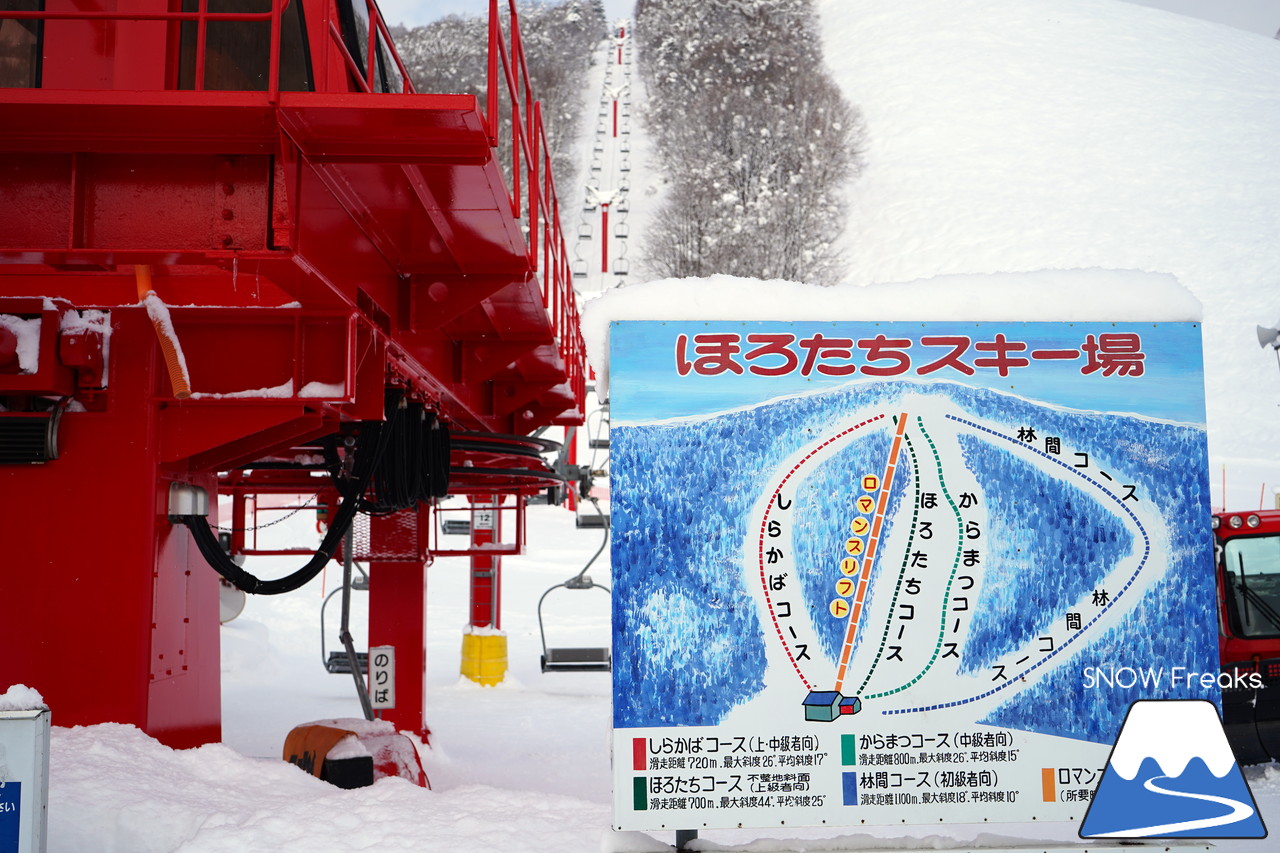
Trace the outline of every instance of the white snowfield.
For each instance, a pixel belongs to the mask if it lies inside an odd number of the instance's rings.
[[[851,284],[910,281],[942,275],[1086,268],[1147,270],[1172,274],[1204,304],[1209,445],[1215,506],[1224,503],[1217,475],[1225,465],[1227,508],[1252,509],[1280,483],[1276,441],[1280,375],[1274,352],[1260,349],[1254,326],[1274,326],[1280,318],[1280,100],[1280,42],[1237,29],[1113,0],[818,0],[828,65],[850,100],[861,108],[867,126],[866,172],[847,188],[851,211],[843,242]],[[1071,290],[1053,289],[1035,296],[1048,308],[1070,309],[1082,299]]]
[[[1280,320],[1280,45],[1263,37],[1111,0],[819,0],[828,63],[867,121],[866,171],[849,189],[851,217],[843,239],[853,286],[934,279],[935,292],[901,289],[886,297],[894,310],[922,301],[941,315],[964,317],[975,279],[994,273],[1034,273],[1045,286],[1017,289],[1018,308],[1066,319],[1095,304],[1078,275],[1039,270],[1139,270],[1174,278],[1204,305],[1210,448],[1214,465],[1228,466],[1228,504],[1255,506],[1262,483],[1280,483],[1276,451],[1280,374],[1272,353],[1260,350],[1252,329]],[[533,508],[527,556],[505,560],[503,628],[509,633],[512,673],[506,685],[487,690],[457,681],[466,603],[466,560],[442,559],[429,569],[428,702],[434,745],[421,756],[435,789],[426,792],[394,778],[356,792],[334,789],[278,759],[288,728],[313,719],[360,716],[350,678],[325,674],[318,650],[321,579],[293,595],[252,599],[241,617],[223,629],[224,744],[176,753],[131,728],[112,724],[53,731],[49,853],[220,853],[369,850],[527,853],[668,850],[674,837],[610,831],[609,677],[539,673],[536,602],[542,591],[576,573],[599,545],[599,531],[577,530],[564,510]],[[703,849],[784,850],[941,849],[1010,846],[1036,839],[1079,844],[1075,826],[1022,825],[709,832]],[[549,621],[563,645],[596,645],[608,630],[607,609],[588,594],[569,594]],[[709,284],[628,289],[617,294],[659,312],[726,300],[714,278]],[[1246,770],[1264,820],[1280,821],[1280,767]],[[1193,302],[1161,287],[1148,293],[1142,317],[1193,318]],[[776,320],[797,294],[787,285],[731,303]],[[1259,853],[1269,842],[1221,840],[1219,853]],[[304,543],[312,521],[299,515],[300,525],[278,525]],[[257,563],[254,572],[273,577],[290,569]],[[599,580],[608,575],[607,552],[590,571]],[[338,608],[330,607],[328,629],[332,649]],[[638,151],[645,142],[639,120],[632,125]]]

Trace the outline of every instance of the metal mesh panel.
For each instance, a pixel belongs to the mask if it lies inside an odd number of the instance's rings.
[[[353,558],[360,561],[419,561],[424,559],[426,548],[425,537],[420,529],[418,510],[406,510],[385,516],[370,516],[358,513],[353,523],[354,531]]]

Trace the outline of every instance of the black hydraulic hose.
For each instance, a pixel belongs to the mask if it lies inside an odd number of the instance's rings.
[[[457,476],[460,480],[469,477],[510,477],[522,480],[544,481],[550,484],[560,484],[568,482],[566,476],[547,469],[539,470],[523,468],[501,468],[470,466],[454,466],[449,469],[451,477]]]
[[[421,404],[411,403],[397,409],[396,421],[387,425],[390,433],[387,453],[376,466],[369,493],[361,509],[373,515],[389,514],[413,507],[434,497],[443,497],[448,494],[449,478],[450,431],[431,413],[425,412]]]
[[[303,567],[282,578],[265,580],[259,578],[235,564],[222,548],[204,516],[182,516],[173,518],[188,527],[198,548],[210,566],[233,585],[249,594],[268,595],[282,594],[296,590],[314,578],[332,558],[343,535],[351,525],[359,498],[349,497],[344,500],[314,555]]]
[[[389,430],[378,424],[365,425],[377,431],[376,445],[371,454],[366,446],[355,457],[356,484],[347,490],[327,532],[314,555],[303,567],[282,578],[263,580],[240,567],[226,554],[205,517],[194,515],[170,517],[173,522],[187,525],[198,548],[211,567],[236,587],[249,594],[268,595],[284,594],[298,589],[319,574],[336,552],[342,538],[348,531],[379,461],[384,451]]]

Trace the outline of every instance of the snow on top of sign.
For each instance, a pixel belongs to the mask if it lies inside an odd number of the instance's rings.
[[[667,279],[615,287],[583,305],[582,325],[590,362],[595,370],[600,397],[607,396],[609,323],[621,320],[871,321],[1074,322],[1086,321],[1197,322],[1203,318],[1200,302],[1171,275],[1128,270],[1087,269],[969,275],[949,275],[900,284],[819,286],[779,280],[763,281],[720,274],[705,278]]]
[[[33,710],[42,710],[47,708],[42,696],[36,689],[20,684],[9,686],[6,692],[0,695],[0,712],[24,711]]]

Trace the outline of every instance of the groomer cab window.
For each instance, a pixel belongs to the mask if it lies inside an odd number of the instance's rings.
[[[40,86],[40,66],[43,22],[39,20],[0,18],[0,88],[35,88]],[[14,12],[33,11],[43,11],[43,0],[0,0],[0,11]]]
[[[256,13],[265,14],[272,12],[272,0],[205,0],[210,18],[207,24],[203,79],[201,89],[224,91],[267,91],[269,80],[271,23],[269,18],[262,20],[236,20],[233,16]],[[311,91],[315,88],[311,60],[306,40],[302,0],[288,0],[281,17],[280,80],[279,89],[283,91]],[[184,21],[181,26],[181,42],[178,82],[178,89],[195,89],[199,29],[196,21]],[[199,0],[182,0],[182,12],[196,12],[199,8]],[[218,15],[226,16],[228,20],[217,20]]]
[[[369,0],[336,0],[343,41],[363,80],[367,81],[369,77],[368,68],[370,28]],[[380,31],[375,36],[374,61],[375,65],[371,90],[375,92],[398,93],[404,91],[404,81]],[[364,88],[360,82],[353,81],[359,90]]]
[[[1280,534],[1240,536],[1229,539],[1223,547],[1223,566],[1225,577],[1229,622],[1236,635],[1247,639],[1280,638]]]

